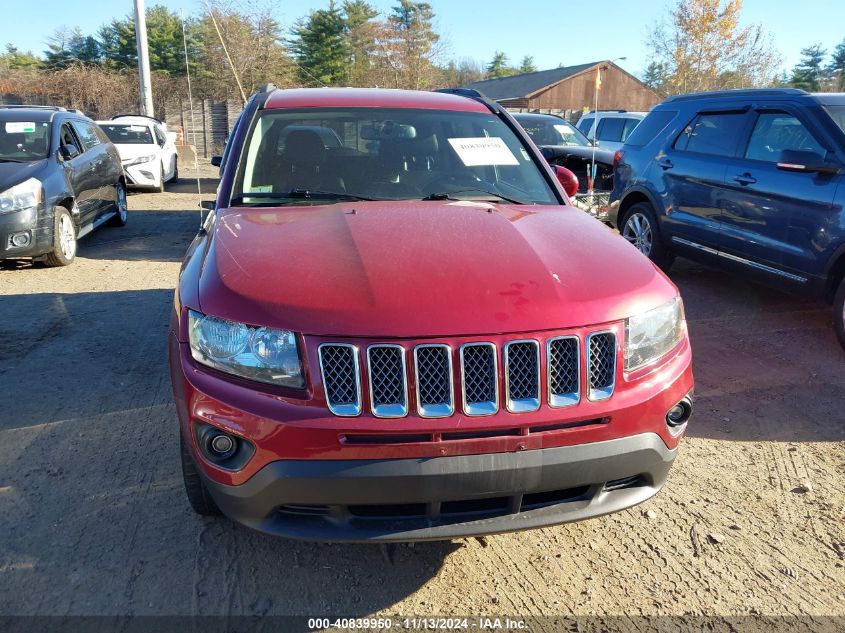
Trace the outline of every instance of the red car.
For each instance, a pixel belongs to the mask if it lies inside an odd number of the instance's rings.
[[[604,225],[571,206],[559,179],[573,186],[566,170],[552,171],[520,126],[499,106],[470,91],[416,92],[369,89],[309,89],[280,91],[269,88],[252,97],[226,144],[216,208],[189,249],[180,274],[169,340],[171,377],[180,426],[184,477],[189,500],[199,514],[222,513],[252,528],[280,536],[326,541],[405,541],[504,532],[589,518],[627,508],[654,495],[664,483],[692,410],[691,352],[679,292],[647,258]]]

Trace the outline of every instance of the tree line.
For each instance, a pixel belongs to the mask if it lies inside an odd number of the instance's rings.
[[[720,89],[764,87],[794,87],[814,91],[832,91],[845,89],[845,40],[835,48],[829,63],[825,64],[826,52],[820,43],[803,49],[801,61],[789,72],[781,70],[782,58],[773,41],[760,24],[741,26],[742,0],[678,0],[664,20],[659,21],[650,31],[646,43],[652,57],[643,75],[644,82],[665,95]]]

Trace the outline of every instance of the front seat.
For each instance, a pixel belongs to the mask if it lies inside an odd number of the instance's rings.
[[[345,188],[343,181],[337,174],[331,173],[332,169],[327,160],[328,152],[322,140],[317,133],[309,130],[294,130],[286,138],[281,162],[283,166],[282,182],[282,189],[303,189],[319,191],[344,192]]]

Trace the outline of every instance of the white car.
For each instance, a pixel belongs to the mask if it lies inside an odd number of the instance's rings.
[[[110,120],[97,122],[117,149],[120,155],[128,186],[164,191],[164,182],[178,180],[178,160],[174,134],[168,134],[165,124],[155,119],[137,115],[119,115]]]
[[[585,114],[578,120],[577,127],[589,140],[596,141],[598,146],[613,151],[620,149],[630,134],[647,114],[646,112],[629,112],[622,110],[598,111],[592,111]]]

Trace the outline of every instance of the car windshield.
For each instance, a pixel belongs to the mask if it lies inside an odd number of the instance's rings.
[[[826,106],[826,109],[830,115],[833,120],[842,131],[845,132],[845,105],[835,105],[831,106]]]
[[[564,120],[535,120],[517,117],[518,122],[526,131],[537,146],[553,145],[560,146],[590,146],[588,139],[576,128]]]
[[[261,113],[247,142],[233,193],[232,204],[238,206],[293,204],[323,204],[345,200],[455,199],[534,204],[559,204],[554,192],[532,159],[528,150],[508,126],[494,114],[424,109],[352,108],[310,108],[302,110],[267,110]]]
[[[101,123],[100,126],[106,134],[111,142],[115,144],[154,144],[153,138],[148,126],[143,125],[123,124],[105,124]]]
[[[50,129],[50,122],[37,122],[21,120],[13,121],[5,120],[0,123],[0,162],[27,162],[41,160],[47,157],[49,149]]]

